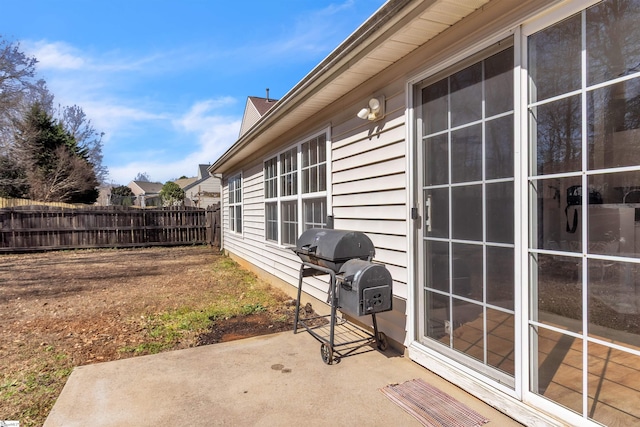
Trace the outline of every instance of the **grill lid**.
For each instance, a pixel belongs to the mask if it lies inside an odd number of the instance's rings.
[[[371,260],[375,254],[375,249],[370,239],[363,233],[354,231],[342,230],[313,228],[306,231],[299,237],[294,251],[304,262],[308,262],[330,268],[338,272],[343,263],[351,259]]]

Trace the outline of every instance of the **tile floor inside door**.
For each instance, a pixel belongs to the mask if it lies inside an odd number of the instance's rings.
[[[640,425],[640,357],[633,354],[590,342],[588,346],[588,402],[587,413],[589,418],[609,426],[625,426]],[[582,373],[583,357],[583,340],[543,328],[538,328],[538,368],[537,389],[539,394],[578,413],[583,413],[583,377]],[[488,345],[487,357],[489,364],[511,374],[514,365],[513,316],[503,313],[494,312],[487,320],[487,329]],[[483,341],[482,334],[483,320],[481,315],[474,320],[461,325],[453,330],[454,348],[481,360],[483,352]],[[618,340],[605,340],[610,342],[640,351],[637,341],[638,337],[614,331],[612,336],[617,335]]]
[[[587,366],[588,372],[588,400],[587,413],[590,418],[609,426],[623,426],[640,425],[640,357],[613,348],[589,342]],[[583,340],[544,329],[539,329],[538,351],[539,375],[539,394],[582,414],[583,398],[583,377],[582,373],[583,357]],[[629,347],[628,343],[617,342]]]

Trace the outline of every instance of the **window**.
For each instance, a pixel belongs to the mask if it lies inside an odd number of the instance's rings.
[[[297,195],[297,149],[295,148],[280,155],[281,185],[281,195],[286,196]]]
[[[241,176],[237,175],[229,179],[229,229],[238,233],[242,233],[242,191]]]
[[[278,164],[277,159],[275,156],[274,158],[267,160],[264,165],[264,171],[265,199],[270,200],[277,200],[278,188]],[[278,226],[277,201],[265,202],[265,236],[267,240],[278,241]]]
[[[311,228],[326,228],[327,208],[327,133],[322,133],[282,152],[264,162],[265,225],[265,239],[284,245],[294,245],[299,235],[304,231]]]

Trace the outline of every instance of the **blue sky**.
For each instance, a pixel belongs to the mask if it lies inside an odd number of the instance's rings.
[[[182,176],[195,176],[199,163],[213,163],[237,138],[247,96],[265,96],[265,89],[270,88],[270,97],[278,99],[284,95],[384,3],[384,0],[246,0],[242,1],[208,0],[27,0],[15,1],[3,0],[0,15],[0,35],[6,40],[19,43],[22,51],[38,59],[37,75],[46,80],[57,104],[81,106],[97,131],[106,133],[103,139],[104,164],[109,168],[110,182],[127,185],[139,172],[146,172],[152,180],[162,182]]]

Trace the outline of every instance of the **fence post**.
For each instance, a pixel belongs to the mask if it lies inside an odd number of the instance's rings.
[[[218,203],[207,208],[207,240],[209,244],[216,247],[220,248],[220,204]]]

